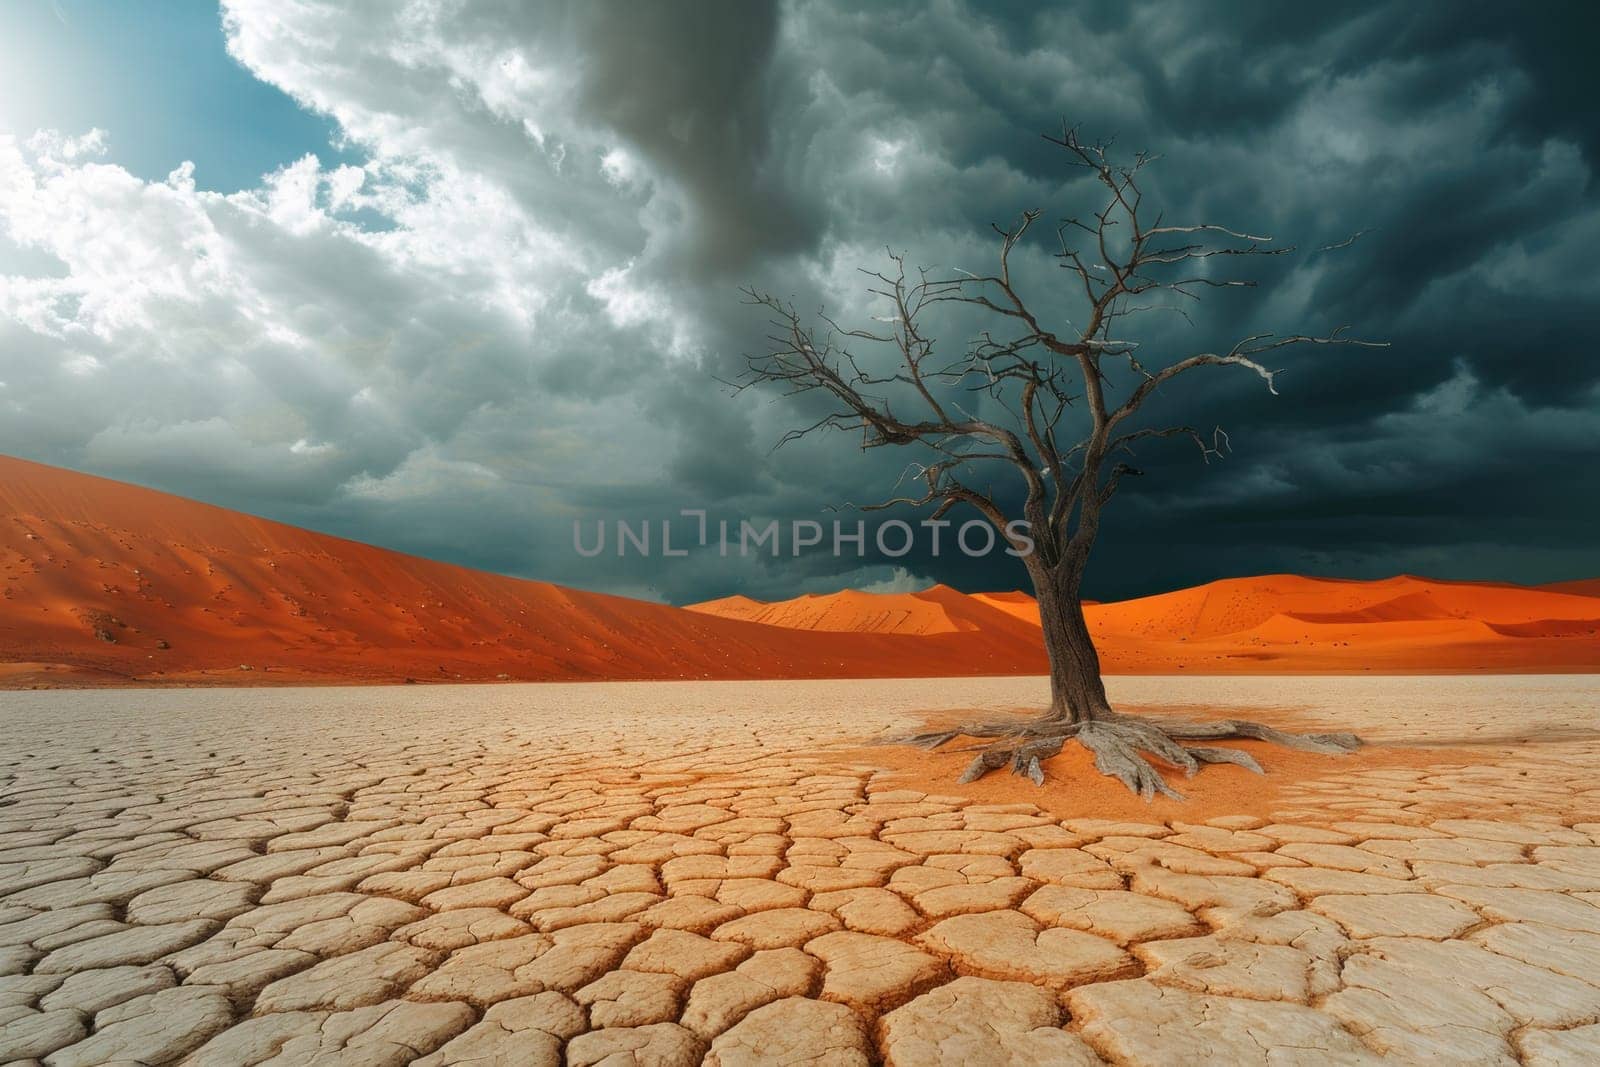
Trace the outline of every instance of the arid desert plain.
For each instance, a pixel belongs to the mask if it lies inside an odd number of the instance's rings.
[[[1593,1063],[1600,1057],[1600,682],[1591,675],[1508,677],[1112,677],[1119,707],[1194,718],[1239,711],[1283,727],[1357,729],[1372,744],[1342,759],[1248,744],[1269,775],[1218,765],[1175,783],[1189,799],[1144,803],[1091,770],[1075,746],[1048,764],[1045,788],[1003,775],[957,786],[963,756],[872,744],[930,721],[1039,706],[1045,682],[1032,678],[782,682],[667,682],[351,688],[0,692],[0,1060],[47,1063],[354,1064],[1122,1063]]]

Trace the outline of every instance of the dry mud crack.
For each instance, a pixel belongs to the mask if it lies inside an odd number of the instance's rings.
[[[997,799],[844,744],[915,724],[922,710],[1002,710],[1036,703],[1038,680],[0,694],[0,1062],[260,1064],[1238,1063],[1600,1063],[1600,744],[1593,735],[1600,685],[1584,679],[1364,679],[1115,679],[1113,695],[1132,704],[1206,703],[1270,720],[1287,706],[1319,722],[1429,745],[1425,759],[1330,762],[1234,806],[1158,804],[1130,815],[1108,780],[1054,780],[1032,799]]]

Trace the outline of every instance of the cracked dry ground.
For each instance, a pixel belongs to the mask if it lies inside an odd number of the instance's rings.
[[[1124,706],[1191,704],[1297,726],[1337,725],[1432,746],[1295,765],[1257,748],[1275,779],[1221,766],[1203,770],[1189,805],[1131,802],[1109,780],[1055,777],[1042,791],[1016,782],[950,785],[962,757],[929,757],[919,778],[900,751],[840,746],[922,723],[919,709],[1019,709],[1041,698],[1039,679],[861,683],[764,683],[0,694],[0,1060],[70,1063],[692,1063],[1576,1063],[1600,1061],[1600,756],[1593,729],[1600,686],[1588,679],[1192,679],[1113,679]],[[1236,791],[1207,802],[1197,790],[1207,780]]]

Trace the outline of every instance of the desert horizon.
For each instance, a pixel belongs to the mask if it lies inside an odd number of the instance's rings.
[[[737,595],[678,608],[463,568],[292,527],[122,483],[0,456],[0,505],[9,520],[0,531],[6,619],[0,621],[0,685],[265,685],[317,681],[330,683],[869,677],[1043,673],[1045,659],[1036,603],[1023,591],[960,592],[942,584],[907,594],[842,591],[768,603]],[[1377,581],[1262,574],[1116,603],[1085,604],[1107,674],[1600,672],[1600,580],[1532,586],[1399,576]]]
[[[0,456],[5,615],[0,631],[0,720],[16,746],[0,759],[0,983],[19,1003],[0,1012],[0,1052],[89,1065],[136,1051],[147,1062],[569,1063],[760,1064],[775,1055],[842,1063],[1246,1061],[1307,1051],[1316,1062],[1580,1062],[1600,997],[1589,941],[1600,939],[1600,813],[1595,581],[1536,586],[1401,576],[1372,581],[1267,574],[1084,608],[1118,712],[1162,724],[1255,723],[1219,767],[1173,767],[1160,789],[1125,790],[1085,748],[1056,745],[1028,776],[971,773],[995,723],[1024,728],[1051,698],[1039,604],[1023,591],[839,591],[764,602],[741,594],[675,608],[442,564],[99,478]],[[1334,755],[1277,743],[1356,729],[1363,744]],[[1472,1033],[1437,1031],[1466,1010]]]

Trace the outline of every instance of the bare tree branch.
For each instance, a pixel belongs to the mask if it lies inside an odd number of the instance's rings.
[[[786,395],[820,394],[824,400],[813,421],[782,436],[781,445],[822,430],[847,429],[860,434],[861,448],[921,445],[935,457],[918,468],[924,492],[898,495],[868,508],[971,505],[1003,531],[1010,516],[1030,522],[1044,566],[1081,568],[1098,529],[1100,509],[1138,468],[1113,456],[1140,442],[1186,436],[1208,461],[1224,453],[1220,429],[1208,441],[1193,427],[1123,430],[1150,397],[1200,366],[1238,366],[1258,375],[1275,395],[1280,372],[1261,357],[1294,346],[1383,346],[1381,342],[1353,339],[1344,325],[1327,333],[1251,333],[1227,349],[1181,355],[1147,354],[1126,327],[1159,312],[1189,319],[1182,306],[1211,289],[1254,287],[1256,279],[1216,274],[1212,265],[1293,254],[1270,236],[1210,221],[1178,223],[1146,218],[1139,174],[1158,157],[1142,154],[1118,162],[1108,144],[1085,141],[1074,127],[1045,138],[1062,149],[1067,164],[1089,173],[1103,197],[1091,214],[1065,219],[1056,229],[1054,258],[1071,275],[1082,314],[1070,317],[1053,306],[1048,317],[1025,297],[1013,269],[1042,212],[1030,208],[1008,226],[994,225],[998,241],[995,272],[908,273],[903,255],[890,251],[887,271],[863,271],[868,293],[886,304],[867,326],[846,326],[819,312],[820,335],[791,304],[752,289],[746,299],[772,314],[768,350],[747,358],[746,374],[736,388],[777,387]],[[929,316],[942,308],[990,319],[995,325],[955,352],[946,350],[929,332]],[[1022,482],[1021,514],[1009,516],[1001,499],[958,478],[960,472],[988,464],[1008,465]],[[1069,411],[1081,411],[1084,424],[1065,442]],[[992,413],[977,416],[962,405],[975,394]],[[1366,230],[1318,252],[1349,246]]]
[[[1341,242],[1334,243],[1321,246],[1316,249],[1317,252],[1323,252],[1341,249],[1351,246],[1364,235],[1374,231],[1370,228],[1364,228],[1356,232]]]
[[[1226,349],[1192,352],[1150,351],[1133,327],[1157,313],[1175,312],[1192,325],[1184,307],[1210,290],[1254,287],[1256,279],[1224,272],[1296,251],[1266,235],[1209,221],[1174,223],[1147,215],[1139,174],[1157,158],[1143,153],[1119,162],[1106,144],[1086,141],[1071,127],[1049,138],[1069,166],[1085,171],[1100,198],[1098,209],[1057,225],[1053,257],[1069,283],[1040,304],[1013,271],[1036,246],[1029,238],[1042,213],[1027,209],[1009,226],[996,225],[998,261],[993,273],[908,274],[902,256],[890,251],[886,271],[864,271],[868,293],[885,305],[865,326],[846,326],[820,311],[813,328],[790,303],[751,289],[746,298],[769,313],[772,325],[767,351],[749,357],[738,389],[759,386],[804,399],[811,422],[784,435],[780,445],[825,429],[858,432],[862,449],[916,445],[925,455],[908,466],[888,499],[859,506],[862,511],[931,506],[936,520],[961,505],[975,509],[1025,558],[1050,662],[1051,710],[1031,723],[982,724],[913,737],[913,742],[936,747],[961,734],[987,739],[962,780],[1008,765],[1038,784],[1046,778],[1042,766],[1070,737],[1094,754],[1095,766],[1145,796],[1176,795],[1141,752],[1192,773],[1202,764],[1226,762],[1261,771],[1247,752],[1184,742],[1237,735],[1320,752],[1344,752],[1360,742],[1349,734],[1299,737],[1247,722],[1188,724],[1141,720],[1110,709],[1082,605],[1081,580],[1106,507],[1128,479],[1144,474],[1134,461],[1141,446],[1186,438],[1208,463],[1230,451],[1220,426],[1208,437],[1191,425],[1140,427],[1134,420],[1149,399],[1201,366],[1238,366],[1259,376],[1274,395],[1279,371],[1264,362],[1268,354],[1298,346],[1383,346],[1349,337],[1345,325],[1327,332],[1252,332]],[[971,342],[951,348],[937,342],[930,322],[940,315],[985,323]],[[992,491],[979,472],[999,466],[1020,477],[1022,500]],[[1012,533],[1017,518],[1027,522],[1028,539]],[[1317,252],[1347,247],[1365,231]],[[901,490],[906,481],[921,482],[921,492]]]

